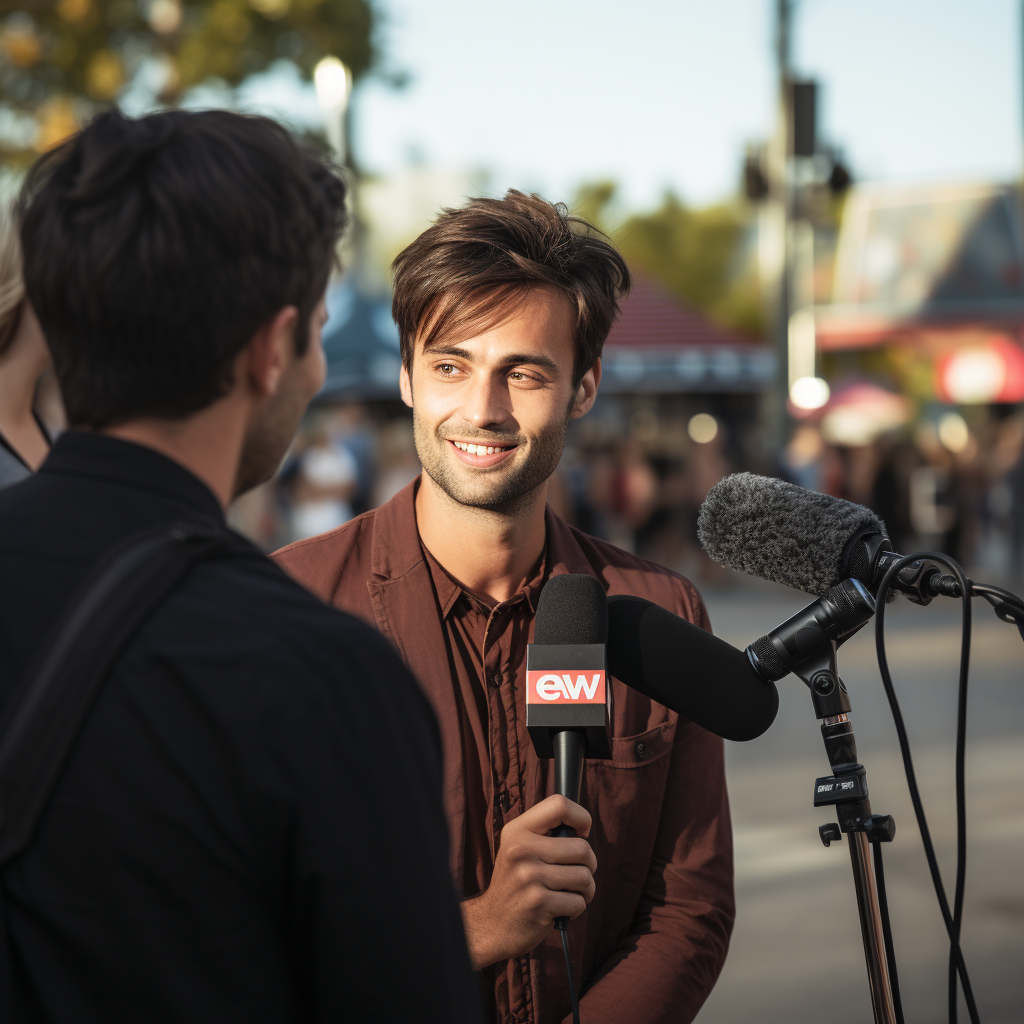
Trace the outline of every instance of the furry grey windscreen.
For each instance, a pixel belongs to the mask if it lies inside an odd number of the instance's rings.
[[[570,644],[606,644],[608,635],[608,612],[606,595],[602,584],[593,576],[582,574],[565,574],[551,577],[543,588],[537,606],[534,643],[547,645]]]
[[[698,537],[706,553],[720,565],[821,596],[840,581],[843,550],[848,540],[865,526],[886,534],[884,523],[865,507],[780,480],[742,472],[725,478],[710,490],[699,512]]]

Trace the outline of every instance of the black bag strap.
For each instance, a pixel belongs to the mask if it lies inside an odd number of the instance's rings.
[[[7,864],[29,845],[47,802],[102,685],[130,640],[197,562],[224,551],[232,536],[226,531],[186,523],[136,535],[102,558],[100,565],[86,580],[22,677],[0,723],[0,868]]]

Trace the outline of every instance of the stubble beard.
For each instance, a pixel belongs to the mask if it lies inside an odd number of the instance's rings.
[[[291,445],[308,402],[306,396],[297,382],[291,382],[263,412],[244,437],[233,494],[236,498],[272,478],[280,467]]]
[[[570,420],[568,410],[562,421],[544,432],[523,452],[523,441],[519,440],[520,451],[510,457],[519,461],[515,465],[488,471],[476,470],[476,480],[467,479],[468,474],[475,473],[471,467],[458,467],[448,450],[450,446],[442,428],[432,429],[417,416],[414,408],[414,438],[417,454],[425,473],[451,500],[461,506],[514,516],[528,503],[530,495],[548,480],[557,467],[561,457]],[[511,439],[480,437],[479,442],[507,446]]]

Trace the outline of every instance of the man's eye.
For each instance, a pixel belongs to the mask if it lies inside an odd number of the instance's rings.
[[[438,368],[442,374],[449,375],[456,372],[456,367],[452,364],[446,364],[440,364]]]

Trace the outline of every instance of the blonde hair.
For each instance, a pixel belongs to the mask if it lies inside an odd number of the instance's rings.
[[[4,203],[0,208],[0,355],[4,352],[10,344],[17,329],[24,300],[25,288],[22,272],[22,258],[17,221],[11,203]]]

